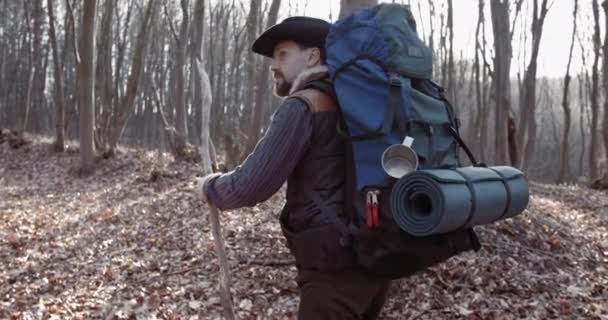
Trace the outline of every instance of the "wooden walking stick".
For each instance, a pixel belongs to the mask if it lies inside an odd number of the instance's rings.
[[[227,259],[219,218],[219,210],[211,204],[209,204],[210,208],[210,217],[216,252],[220,268],[220,290],[221,302],[223,306],[223,311],[225,319],[231,320],[235,319],[232,296],[230,291],[231,283],[230,271]]]
[[[230,291],[231,283],[230,271],[224,245],[223,237],[221,231],[219,210],[213,204],[209,203],[210,211],[210,217],[216,253],[220,268],[220,297],[223,308],[224,318],[230,320],[235,320],[232,296]],[[204,173],[208,173],[212,172],[208,151],[210,142],[208,129],[209,124],[211,101],[211,92],[208,77],[202,65],[200,57],[196,58],[196,68],[193,70],[197,73],[196,76],[201,80],[198,94],[201,102],[202,102],[201,121],[202,128],[208,128],[202,130],[201,136],[202,146],[200,151],[202,167]],[[203,96],[208,98],[204,100]]]

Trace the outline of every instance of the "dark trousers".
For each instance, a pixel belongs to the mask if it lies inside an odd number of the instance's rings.
[[[346,271],[338,273],[325,273],[307,270],[300,270],[297,281],[301,291],[298,315],[298,320],[337,320],[344,319],[363,320],[376,319],[380,313],[388,293],[390,280],[378,279],[359,271]]]

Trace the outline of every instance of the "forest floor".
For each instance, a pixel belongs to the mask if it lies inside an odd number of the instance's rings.
[[[78,177],[79,156],[73,147],[67,153],[53,153],[48,140],[40,140],[15,150],[6,143],[0,145],[0,319],[221,319],[221,307],[218,291],[218,267],[205,207],[193,195],[194,178],[199,171],[196,164],[173,161],[170,155],[122,149],[115,158],[99,162],[97,170],[89,177]],[[525,213],[513,219],[477,228],[483,247],[478,253],[466,253],[409,278],[394,282],[381,319],[608,319],[608,194],[576,185],[560,186],[531,183],[531,202]],[[295,319],[298,302],[298,290],[295,280],[296,270],[286,249],[277,220],[284,199],[281,192],[256,207],[223,212],[222,220],[233,281],[232,291],[239,319]]]

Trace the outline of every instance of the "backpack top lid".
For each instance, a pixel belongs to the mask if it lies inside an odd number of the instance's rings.
[[[426,46],[418,36],[416,29],[416,24],[408,5],[397,4],[382,4],[375,7],[357,10],[351,15],[336,22],[330,29],[326,42],[327,52],[327,64],[333,78],[336,72],[344,65],[358,59],[372,59],[389,71],[395,72],[413,78],[430,79],[432,75],[432,50]]]

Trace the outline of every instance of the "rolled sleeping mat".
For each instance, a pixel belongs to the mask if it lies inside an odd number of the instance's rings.
[[[521,214],[526,209],[529,199],[529,189],[527,180],[522,172],[512,167],[504,166],[494,167],[466,167],[454,169],[440,169],[418,170],[404,176],[394,184],[391,196],[391,211],[396,222],[403,231],[415,236],[425,236],[453,231],[474,226],[487,224]]]

